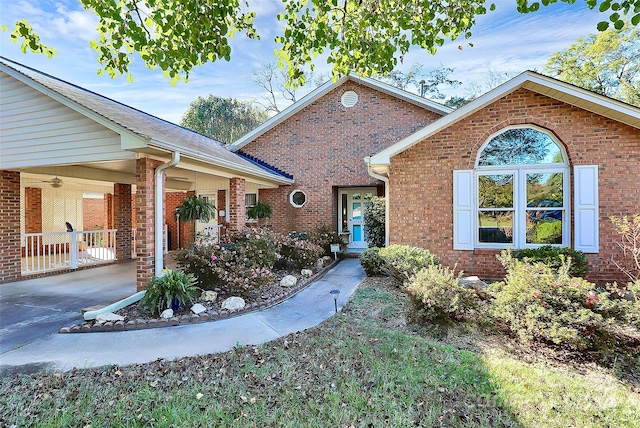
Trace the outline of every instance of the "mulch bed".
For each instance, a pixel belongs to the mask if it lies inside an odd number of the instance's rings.
[[[333,260],[323,267],[315,267],[307,268],[314,272],[310,277],[301,276],[301,269],[282,269],[275,272],[277,281],[243,297],[246,305],[242,310],[230,310],[222,309],[222,304],[227,298],[232,296],[221,289],[214,289],[218,294],[216,301],[195,301],[205,307],[206,311],[197,315],[191,312],[191,305],[178,309],[172,318],[164,319],[153,316],[150,311],[137,303],[132,304],[113,313],[124,317],[124,321],[108,322],[101,323],[94,320],[61,329],[59,333],[81,333],[115,331],[132,330],[190,324],[217,320],[239,315],[273,306],[293,296],[321,277],[337,263]],[[298,281],[294,287],[281,287],[280,280],[287,275],[294,275]]]

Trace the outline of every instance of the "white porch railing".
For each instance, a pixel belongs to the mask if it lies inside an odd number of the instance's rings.
[[[63,269],[76,269],[82,266],[109,262],[115,260],[116,229],[100,230],[64,232],[34,233],[21,235],[22,243],[22,275],[28,275]]]

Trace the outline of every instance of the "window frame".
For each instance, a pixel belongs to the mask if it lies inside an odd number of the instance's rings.
[[[472,215],[474,248],[480,249],[535,248],[550,245],[557,247],[569,247],[571,243],[571,202],[570,171],[567,154],[564,145],[549,131],[534,125],[517,125],[503,128],[488,137],[477,153],[473,175],[473,185],[472,196],[474,200],[474,205]],[[527,183],[526,178],[527,174],[552,174],[555,173],[563,173],[563,178],[562,219],[562,244],[535,244],[526,242],[526,218],[527,206]],[[480,166],[479,163],[481,154],[488,144],[497,136],[511,129],[521,129],[528,128],[546,134],[558,147],[562,155],[563,163],[516,164],[492,166]],[[479,177],[488,175],[513,175],[513,237],[511,243],[496,243],[480,242],[479,221],[479,213],[484,210],[479,207]],[[488,211],[500,211],[495,208]]]
[[[249,223],[258,221],[258,219],[255,219],[249,218],[247,213],[249,209],[250,208],[256,206],[254,205],[258,203],[258,195],[257,191],[256,193],[250,192],[252,193],[245,193],[245,222]],[[255,204],[253,205],[247,205],[247,196],[249,196],[250,195],[255,195]]]

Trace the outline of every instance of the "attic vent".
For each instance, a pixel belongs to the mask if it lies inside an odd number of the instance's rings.
[[[342,95],[341,100],[341,102],[344,107],[348,108],[352,107],[356,105],[358,101],[358,95],[356,92],[352,91],[347,91]]]

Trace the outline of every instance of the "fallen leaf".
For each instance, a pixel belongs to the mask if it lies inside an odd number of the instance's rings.
[[[199,394],[196,394],[196,399],[199,400],[205,395],[201,393],[197,393]]]

